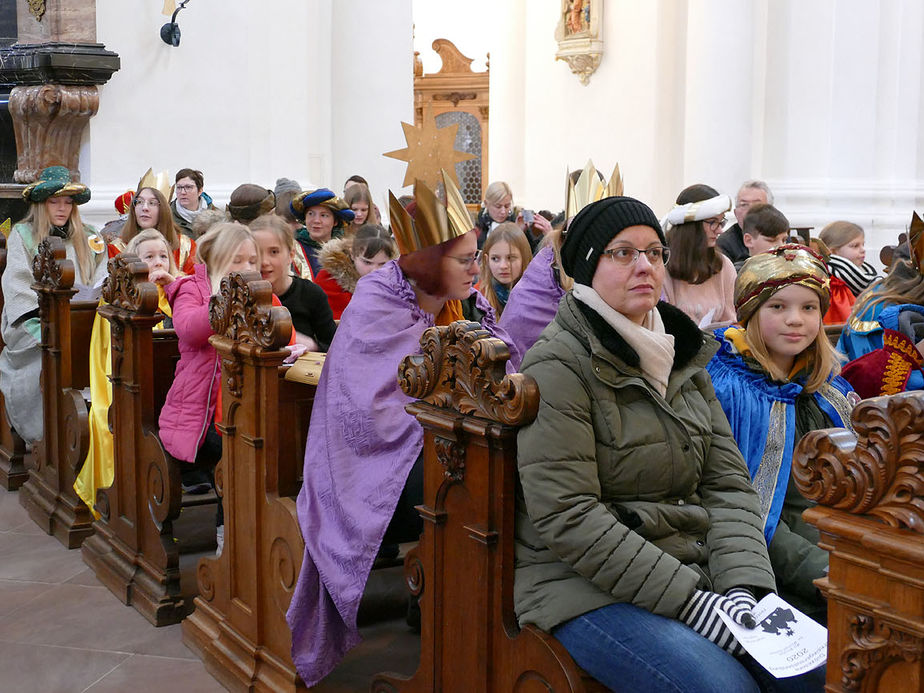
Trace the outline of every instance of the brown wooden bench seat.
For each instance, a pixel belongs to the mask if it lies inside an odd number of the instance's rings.
[[[421,339],[423,354],[406,357],[398,372],[403,392],[420,400],[408,406],[424,428],[424,504],[419,508],[425,527],[418,548],[409,554],[405,564],[408,584],[421,598],[421,662],[415,675],[408,680],[393,674],[380,674],[373,683],[373,691],[537,691],[573,692],[606,690],[580,670],[557,639],[531,626],[519,629],[513,607],[516,440],[517,428],[534,420],[538,407],[538,389],[533,379],[521,374],[505,376],[504,371],[509,352],[501,340],[493,338],[476,323],[461,321],[447,327],[429,328]]]
[[[291,661],[291,634],[284,619],[300,569],[304,547],[296,515],[295,498],[299,488],[314,386],[285,380],[282,366],[291,332],[291,320],[285,307],[271,307],[271,286],[256,273],[236,273],[222,282],[221,295],[213,297],[210,311],[211,325],[216,334],[210,339],[222,358],[222,410],[223,458],[215,472],[225,510],[224,550],[219,557],[201,559],[198,569],[199,596],[194,600],[195,610],[183,623],[183,641],[202,658],[208,671],[231,691],[293,691],[305,689]]]
[[[851,422],[857,435],[841,428],[810,432],[800,442],[794,456],[793,473],[800,492],[819,505],[804,512],[805,519],[818,528],[822,536],[819,545],[830,553],[828,576],[815,582],[828,601],[828,657],[826,688],[829,693],[855,691],[892,693],[924,690],[924,392],[917,391],[865,400],[854,409]]]
[[[179,546],[172,527],[184,506],[217,501],[214,495],[182,497],[180,465],[163,447],[158,437],[157,417],[172,383],[179,355],[176,331],[152,329],[165,318],[158,310],[158,290],[148,279],[148,266],[135,256],[123,253],[109,261],[109,273],[103,289],[104,304],[98,312],[110,322],[112,347],[110,426],[113,433],[114,468],[113,485],[97,491],[95,507],[102,517],[93,523],[96,532],[82,547],[84,561],[107,587],[124,603],[132,606],[156,626],[178,623],[189,612],[190,599],[180,591]]]
[[[19,491],[19,500],[35,522],[69,548],[77,548],[92,532],[92,515],[72,487],[87,454],[89,437],[87,404],[82,393],[89,385],[89,346],[97,302],[71,302],[76,267],[66,258],[63,240],[51,236],[40,244],[33,264],[34,282],[31,287],[38,293],[41,325],[42,373],[41,379],[44,425],[43,439],[33,446],[28,480]]]
[[[24,461],[26,453],[25,443],[22,439],[12,428],[7,418],[4,396],[0,392],[0,486],[11,491],[19,489],[29,477]],[[5,270],[7,253],[6,246],[6,237],[0,234],[0,277]],[[3,295],[0,291],[0,312],[3,307]],[[2,336],[0,338],[0,351],[3,347]]]

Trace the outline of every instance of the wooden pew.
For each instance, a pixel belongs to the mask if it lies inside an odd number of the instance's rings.
[[[175,330],[152,330],[164,317],[158,310],[158,290],[148,279],[148,266],[135,256],[123,253],[109,261],[108,277],[102,290],[105,303],[98,312],[111,323],[112,358],[110,424],[113,433],[114,479],[111,487],[97,490],[95,506],[101,517],[94,524],[95,534],[82,544],[83,559],[96,575],[123,603],[132,606],[156,626],[179,623],[190,607],[180,588],[179,547],[174,538],[173,524],[182,510],[180,466],[164,449],[158,437],[157,418],[171,384],[179,354]],[[214,496],[189,496],[187,503],[214,502]]]
[[[800,492],[819,505],[804,512],[804,518],[821,531],[820,546],[829,552],[829,575],[815,582],[828,601],[828,660],[825,689],[830,693],[852,691],[924,691],[924,393],[917,391],[862,401],[853,411],[852,422],[856,435],[843,429],[810,432],[799,443],[794,458],[793,473]]]
[[[28,473],[25,467],[24,460],[26,453],[25,443],[22,439],[12,428],[6,416],[5,400],[0,392],[0,486],[11,491],[19,489],[28,478]],[[6,237],[0,234],[0,277],[5,270],[7,253],[6,246]],[[0,291],[0,312],[3,307],[3,295]],[[0,351],[3,347],[2,336],[0,338]]]
[[[38,294],[41,321],[42,389],[44,428],[43,439],[33,446],[28,481],[20,488],[19,499],[35,522],[69,548],[77,548],[92,531],[92,515],[74,490],[73,484],[87,453],[89,433],[87,404],[81,393],[89,384],[89,344],[97,303],[93,302],[72,302],[75,267],[65,256],[63,240],[51,236],[40,244],[33,263],[34,289]]]
[[[829,324],[823,326],[827,337],[832,346],[836,346],[839,340],[845,324]]]
[[[284,380],[281,366],[292,329],[287,309],[271,306],[271,286],[256,273],[236,273],[223,280],[220,295],[212,298],[210,317],[215,335],[210,339],[222,358],[222,413],[223,456],[216,470],[216,482],[223,497],[225,516],[224,549],[220,557],[201,559],[198,569],[199,596],[194,600],[195,610],[183,623],[184,643],[202,658],[208,671],[231,691],[293,691],[305,689],[291,661],[291,634],[284,619],[300,569],[304,548],[296,515],[295,500],[299,487],[314,387]]]
[[[504,369],[509,353],[502,341],[492,337],[476,323],[461,321],[447,327],[429,328],[420,339],[424,354],[407,356],[398,372],[403,392],[420,400],[407,407],[424,428],[424,504],[418,507],[425,526],[418,548],[409,554],[404,567],[409,588],[421,597],[421,662],[412,679],[382,673],[373,681],[372,691],[516,691],[573,692],[606,690],[582,672],[558,640],[531,626],[519,630],[513,607],[516,446],[517,428],[534,420],[538,407],[538,390],[534,379],[522,374],[505,376]]]

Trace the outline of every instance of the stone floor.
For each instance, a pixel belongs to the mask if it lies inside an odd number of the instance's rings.
[[[80,550],[67,550],[56,539],[43,533],[20,506],[17,493],[0,489],[0,693],[112,693],[128,691],[135,693],[202,693],[224,690],[182,642],[181,625],[154,628],[133,609],[120,603],[83,563]],[[419,640],[403,622],[404,597],[400,566],[373,572],[361,610],[363,641],[316,690],[334,692],[368,690],[372,675],[385,669],[411,675],[419,658]],[[209,524],[211,508],[186,510],[176,529],[178,536],[190,536],[181,559],[184,592],[191,593],[195,588],[194,570],[198,558],[212,549],[214,526]]]

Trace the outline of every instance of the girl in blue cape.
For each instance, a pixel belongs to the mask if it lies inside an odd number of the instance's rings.
[[[422,427],[404,408],[411,400],[398,385],[398,368],[405,356],[420,352],[420,339],[426,329],[462,318],[463,304],[476,303],[483,327],[513,348],[507,335],[496,327],[493,309],[472,286],[478,270],[477,238],[460,194],[444,175],[444,184],[451,201],[448,210],[423,184],[415,188],[416,219],[391,196],[391,225],[402,256],[360,279],[331,344],[314,399],[306,448],[303,485],[297,500],[297,515],[306,546],[299,577],[286,617],[292,633],[292,661],[309,688],[325,677],[360,639],[356,622],[359,603],[379,547],[392,536],[409,520],[420,525],[413,506],[422,502]]]
[[[721,347],[707,366],[719,401],[729,420],[736,441],[746,461],[760,501],[766,541],[781,597],[820,622],[826,622],[826,604],[812,582],[827,573],[828,554],[817,546],[819,531],[802,520],[801,514],[810,504],[795,487],[791,473],[793,451],[800,438],[808,431],[833,427],[850,427],[850,413],[857,398],[848,382],[839,376],[839,358],[826,337],[821,321],[830,301],[829,277],[822,259],[806,247],[789,244],[750,258],[743,266],[735,282],[734,299],[738,324],[714,332]]]

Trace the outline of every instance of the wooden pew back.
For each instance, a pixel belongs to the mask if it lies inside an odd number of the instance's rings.
[[[180,467],[163,447],[158,437],[158,415],[173,379],[179,353],[175,331],[152,330],[165,317],[159,312],[157,287],[148,280],[148,266],[134,255],[123,253],[109,261],[109,273],[103,288],[104,303],[98,312],[110,322],[112,365],[112,399],[109,418],[113,434],[114,478],[111,487],[97,490],[96,509],[102,515],[94,524],[96,534],[83,544],[83,559],[101,581],[124,603],[132,606],[156,626],[178,623],[188,612],[188,604],[180,589],[179,548],[172,529],[181,509]]]
[[[405,565],[408,584],[421,598],[421,660],[416,674],[409,680],[389,673],[377,676],[372,690],[429,691],[577,691],[603,690],[598,683],[586,677],[557,640],[534,627],[518,628],[513,603],[517,428],[534,420],[538,407],[538,389],[534,380],[524,374],[505,375],[508,347],[474,323],[461,321],[446,327],[428,328],[421,340],[423,354],[406,357],[398,372],[403,392],[419,400],[407,407],[424,428],[424,504],[418,507],[425,526],[418,548],[409,553]]]
[[[230,691],[286,691],[305,690],[291,660],[291,635],[284,618],[299,574],[304,548],[295,508],[314,387],[285,381],[281,367],[291,332],[291,320],[285,307],[271,307],[271,286],[256,273],[235,273],[223,280],[220,295],[212,298],[210,317],[214,334],[210,340],[222,359],[222,414],[223,458],[215,472],[225,510],[224,550],[219,557],[202,559],[198,567],[199,595],[195,600],[195,611],[183,622],[184,642],[203,659],[208,670]]]
[[[829,575],[815,582],[828,600],[828,661],[826,679],[826,691],[924,691],[924,393],[917,391],[865,400],[855,408],[852,417],[853,432],[841,428],[810,432],[801,440],[794,455],[793,474],[800,492],[819,505],[804,512],[805,519],[821,531],[820,546],[829,552]]]
[[[44,425],[43,439],[34,445],[29,477],[20,492],[20,501],[38,525],[69,548],[77,548],[92,532],[92,515],[74,491],[73,484],[87,454],[89,434],[87,408],[82,391],[89,386],[89,342],[96,311],[96,302],[71,302],[75,272],[74,264],[65,257],[65,248],[61,238],[49,237],[40,244],[33,263],[34,289],[38,293],[41,327],[43,419]]]
[[[0,392],[0,486],[11,491],[19,489],[29,477],[24,462],[26,452],[25,443],[22,439],[12,428],[7,418],[4,396]],[[7,257],[6,237],[0,234],[0,278],[5,270]],[[0,291],[0,312],[2,312],[4,301],[2,291]],[[0,351],[3,347],[2,335],[0,336]]]

